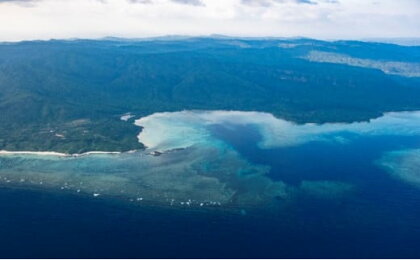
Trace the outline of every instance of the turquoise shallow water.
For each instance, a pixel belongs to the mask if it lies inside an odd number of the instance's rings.
[[[70,157],[27,155],[0,155],[0,176],[2,199],[0,221],[3,230],[0,241],[6,247],[5,256],[48,257],[314,257],[420,257],[420,251],[416,245],[420,238],[420,184],[419,180],[420,112],[392,113],[366,123],[308,125],[297,125],[263,113],[216,111],[185,111],[156,114],[136,121],[145,128],[138,138],[149,147],[146,151],[118,154],[107,154]],[[164,152],[159,156],[149,155],[154,151]],[[67,234],[60,240],[56,239],[63,234]]]

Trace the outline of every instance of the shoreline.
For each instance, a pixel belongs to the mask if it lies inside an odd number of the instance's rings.
[[[64,157],[77,157],[90,155],[97,154],[120,154],[123,152],[111,151],[91,151],[83,153],[77,153],[73,154],[56,152],[52,151],[16,151],[0,150],[0,156],[7,155],[40,155]],[[134,152],[132,151],[127,151],[130,152]]]

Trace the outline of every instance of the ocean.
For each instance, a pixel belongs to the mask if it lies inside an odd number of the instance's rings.
[[[420,203],[419,162],[420,136],[417,131],[418,114],[398,114],[395,118],[403,118],[411,123],[397,125],[389,117],[386,124],[371,122],[366,126],[334,125],[325,130],[314,130],[326,126],[309,125],[303,130],[282,123],[280,127],[261,127],[262,123],[249,122],[249,114],[229,115],[228,120],[200,115],[197,119],[194,114],[170,114],[171,121],[164,115],[152,124],[166,130],[159,132],[160,139],[148,138],[149,148],[165,151],[165,147],[179,146],[183,148],[157,156],[149,155],[145,152],[116,155],[92,155],[76,158],[18,155],[0,156],[0,175],[2,179],[0,191],[0,257],[5,258],[420,258]],[[184,147],[181,139],[193,140],[192,148]],[[221,183],[211,179],[213,172]],[[190,198],[192,204],[180,204]],[[164,165],[162,172],[153,170]],[[272,139],[283,135],[287,139]],[[121,190],[127,191],[122,195],[116,195]],[[165,179],[162,174],[174,176]],[[142,195],[142,201],[134,200]],[[201,123],[204,116],[207,123]],[[95,192],[101,196],[91,196]]]

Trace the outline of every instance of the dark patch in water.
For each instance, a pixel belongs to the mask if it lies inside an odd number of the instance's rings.
[[[1,208],[0,219],[1,232],[0,237],[1,251],[0,256],[4,258],[178,258],[262,258],[349,257],[353,258],[366,257],[391,257],[416,258],[420,254],[417,244],[420,237],[420,231],[412,225],[414,221],[407,212],[392,213],[379,207],[374,209],[362,202],[353,199],[343,204],[334,204],[301,200],[299,208],[255,210],[236,214],[220,211],[209,211],[171,210],[151,208],[134,207],[105,200],[95,200],[64,194],[5,189],[0,189]]]

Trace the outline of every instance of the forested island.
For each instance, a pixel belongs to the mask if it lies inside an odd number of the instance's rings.
[[[186,110],[235,110],[269,112],[278,117],[300,123],[351,122],[369,120],[389,111],[420,110],[420,47],[412,47],[389,44],[346,41],[327,42],[309,39],[243,38],[220,37],[167,37],[131,40],[114,38],[98,40],[66,40],[34,41],[0,44],[0,150],[53,151],[71,153],[80,153],[88,151],[124,151],[143,148],[136,138],[141,129],[133,124],[134,119],[157,112]],[[135,117],[120,119],[128,113]]]

